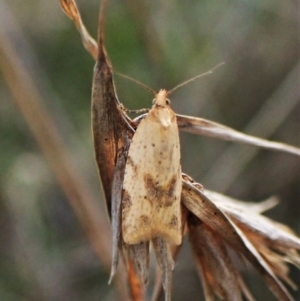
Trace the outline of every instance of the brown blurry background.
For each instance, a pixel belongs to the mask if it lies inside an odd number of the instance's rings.
[[[21,74],[25,87],[30,77],[39,94],[38,100],[47,110],[34,115],[29,101],[19,93],[18,100],[31,113],[31,121],[51,117],[62,139],[70,160],[101,211],[106,222],[104,201],[95,166],[90,125],[90,100],[92,76],[94,61],[83,48],[80,38],[72,22],[61,11],[58,1],[34,0],[21,1],[1,0],[0,5],[0,225],[0,301],[119,300],[113,286],[107,286],[108,272],[91,247],[57,179],[54,175],[16,101],[11,89],[19,89],[14,82],[16,76],[8,76],[9,70],[4,52],[9,53],[13,62],[22,60],[28,75]],[[257,136],[288,143],[300,147],[300,4],[294,0],[241,0],[237,1],[195,0],[175,1],[111,0],[107,9],[106,40],[108,53],[115,69],[139,80],[156,90],[163,88],[170,89],[182,81],[210,69],[222,61],[226,64],[210,75],[181,88],[171,98],[174,112],[207,118]],[[291,227],[296,233],[300,234],[300,158],[293,156],[183,133],[181,139],[183,171],[208,188],[244,200],[260,201],[272,195],[278,196],[281,200],[280,205],[268,212],[268,216]],[[186,239],[174,272],[173,300],[204,300]],[[117,76],[116,87],[120,100],[128,109],[151,107],[152,95],[133,83]],[[77,0],[84,20],[92,35],[96,36],[99,1]],[[255,271],[250,268],[244,274],[257,300],[275,300]],[[294,282],[300,285],[300,272],[292,267],[291,272]],[[293,292],[295,299],[300,301],[300,292]]]

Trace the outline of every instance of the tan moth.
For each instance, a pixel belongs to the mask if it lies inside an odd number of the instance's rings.
[[[175,113],[169,107],[170,102],[167,98],[168,92],[165,90],[160,90],[157,94],[153,102],[153,106],[145,118],[141,120],[134,135],[130,146],[126,164],[123,186],[122,207],[122,234],[124,242],[128,244],[137,244],[158,237],[164,238],[166,241],[176,245],[180,244],[182,239],[181,228],[181,218],[180,199],[182,186],[180,156],[180,149],[179,136]]]
[[[214,69],[223,64],[223,62],[207,72],[194,77],[180,84],[168,91],[162,89],[157,93],[143,84],[125,75],[125,77],[138,83],[156,95],[153,101],[153,106],[145,118],[141,120],[134,135],[130,146],[125,169],[122,200],[121,206],[122,212],[122,234],[124,242],[128,244],[137,244],[143,242],[148,241],[157,237],[162,238],[167,242],[177,245],[181,243],[182,239],[181,222],[181,207],[180,202],[182,186],[180,156],[180,144],[178,127],[175,114],[170,107],[170,100],[166,97],[181,87],[198,78],[212,73]]]
[[[195,79],[211,73],[216,67],[209,71],[184,82],[169,91],[162,89],[157,93],[143,84],[127,76],[121,75],[140,84],[155,95],[152,108],[138,125],[129,147],[129,151],[120,151],[120,164],[117,163],[114,175],[112,207],[113,243],[113,255],[110,282],[115,274],[118,262],[118,251],[120,244],[124,246],[135,267],[136,271],[144,285],[148,284],[149,255],[149,242],[151,242],[155,252],[157,261],[162,271],[162,280],[165,291],[165,301],[171,300],[171,281],[174,264],[170,250],[170,245],[180,245],[182,241],[182,227],[181,204],[182,180],[180,157],[180,146],[178,126],[176,116],[170,107],[170,100],[166,97],[177,89]],[[123,179],[122,191],[120,191],[120,184]],[[126,164],[123,160],[126,156]],[[122,168],[126,171],[122,174]],[[120,240],[122,236],[122,244]]]

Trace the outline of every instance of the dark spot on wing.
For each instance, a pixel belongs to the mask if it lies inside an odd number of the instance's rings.
[[[143,215],[142,215],[139,217],[141,226],[145,226],[149,225],[150,221],[150,220],[149,216]]]
[[[174,175],[169,182],[167,186],[167,190],[166,188],[167,193],[170,198],[174,195],[175,190],[178,176],[176,175]]]
[[[137,169],[137,165],[135,164],[130,156],[129,157],[128,155],[126,164],[130,165],[136,174]]]
[[[170,226],[170,228],[177,229],[178,227],[178,217],[175,215],[173,215],[171,220],[169,224]]]
[[[155,201],[159,207],[167,207],[172,206],[172,205],[176,199],[176,196],[174,195],[176,187],[177,181],[177,175],[174,175],[171,179],[167,185],[163,186],[159,185],[159,181],[158,183],[150,174],[146,173],[145,175],[144,173],[144,183],[147,193],[147,198],[151,203],[152,205]]]
[[[123,190],[122,199],[122,213],[124,213],[128,212],[130,208],[132,205],[131,197],[127,190]]]
[[[144,183],[147,193],[147,199],[152,205],[153,201],[157,198],[157,193],[159,190],[157,186],[156,188],[155,182],[153,178],[150,174],[146,173],[145,175],[144,173]]]

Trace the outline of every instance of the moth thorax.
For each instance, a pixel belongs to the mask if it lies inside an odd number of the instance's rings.
[[[153,100],[153,104],[159,106],[164,106],[162,107],[169,105],[169,101],[170,102],[167,98],[167,91],[163,89],[161,89],[156,95],[155,99]]]

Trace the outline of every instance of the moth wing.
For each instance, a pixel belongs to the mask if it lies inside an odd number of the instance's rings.
[[[177,244],[181,244],[181,217],[180,200],[182,184],[181,179],[180,152],[179,137],[175,114],[168,108],[153,108],[148,114],[140,123],[137,129],[130,146],[126,166],[123,186],[122,209],[122,234],[125,243],[134,244],[149,240],[159,236],[164,238],[171,243]]]

